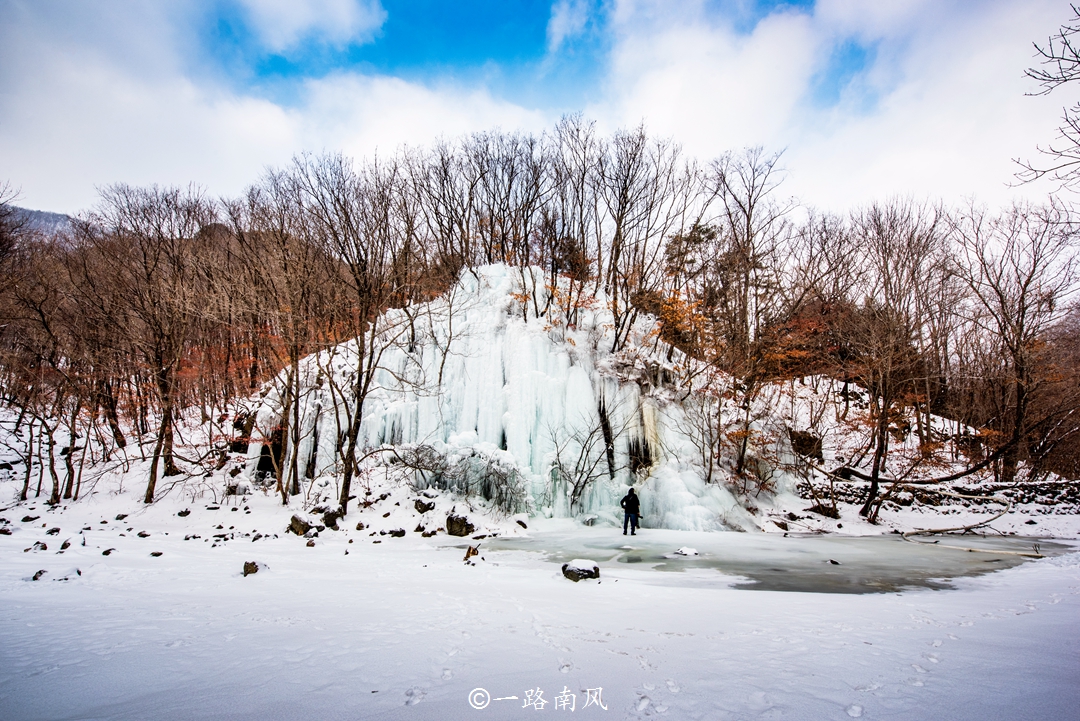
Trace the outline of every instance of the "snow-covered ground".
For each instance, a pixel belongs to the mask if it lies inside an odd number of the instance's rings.
[[[0,511],[12,533],[0,537],[0,719],[506,719],[565,713],[599,718],[776,719],[1069,719],[1080,705],[1080,544],[1042,540],[1040,560],[919,546],[886,535],[863,539],[644,529],[633,539],[610,527],[587,527],[568,519],[496,520],[451,497],[434,494],[435,509],[419,514],[413,490],[375,487],[371,505],[317,535],[313,544],[285,531],[290,512],[260,493],[217,507],[172,496],[145,507],[134,492],[106,494],[50,511],[43,503],[20,504]],[[937,563],[949,583],[872,593],[745,590],[755,575],[767,587],[786,568],[806,589],[866,591],[866,577],[926,581]],[[440,527],[451,508],[466,514],[485,538],[424,537],[415,526]],[[602,578],[574,583],[561,575],[563,560],[594,559]],[[470,693],[482,687],[492,700],[481,710],[469,706]],[[1028,549],[1035,541],[1010,538],[996,549]],[[949,539],[941,543],[978,546],[999,541]],[[241,574],[246,560],[263,564],[254,576]],[[545,705],[522,707],[540,689]],[[1009,568],[973,577],[964,574],[1011,564]],[[590,688],[604,704],[585,707]],[[478,546],[479,555],[464,563],[467,546]],[[574,696],[575,711],[554,706]],[[698,556],[674,554],[679,548],[695,548]],[[405,529],[403,538],[378,532]]]
[[[255,477],[262,446],[230,454],[224,431],[243,414],[230,407],[208,425],[181,418],[182,475],[161,479],[154,504],[142,504],[153,437],[134,438],[106,462],[96,446],[82,475],[81,499],[47,507],[49,479],[35,460],[28,502],[14,503],[26,477],[13,415],[0,414],[0,719],[513,719],[541,712],[602,718],[741,719],[1073,719],[1080,708],[1080,528],[1074,487],[1060,481],[998,489],[988,473],[966,482],[993,503],[935,496],[929,487],[891,497],[874,525],[859,516],[856,496],[864,484],[837,484],[838,519],[812,512],[800,484],[813,475],[793,453],[788,430],[818,429],[824,465],[853,463],[867,442],[855,406],[840,408],[836,384],[816,377],[768,386],[752,404],[760,474],[772,476],[772,490],[748,492],[729,482],[726,457],[707,483],[688,417],[647,351],[648,327],[635,330],[640,357],[607,354],[603,304],[592,304],[574,326],[516,318],[515,277],[497,266],[464,276],[458,292],[417,312],[415,339],[386,349],[387,371],[365,404],[365,447],[427,448],[446,462],[442,478],[369,461],[351,488],[358,498],[334,531],[322,515],[338,498],[341,394],[349,388],[349,343],[306,360],[299,465],[312,470],[288,508]],[[497,476],[521,498],[502,507],[447,480]],[[618,500],[631,483],[641,494],[644,526],[636,537],[622,536]],[[965,526],[996,517],[1006,501],[1016,504],[977,535],[901,538],[901,531]],[[242,406],[257,410],[256,436],[278,423],[272,387]],[[889,472],[903,474],[921,455],[911,434],[890,451]],[[970,461],[946,442],[932,474],[953,472]],[[600,578],[572,582],[561,572],[563,563],[600,570]],[[600,408],[613,434],[614,478],[605,455]],[[313,526],[305,539],[287,531],[293,514]],[[449,536],[451,514],[473,525],[465,537]],[[961,431],[936,418],[930,427],[943,436]],[[740,427],[727,398],[724,423]],[[818,474],[816,495],[827,491],[827,477]]]

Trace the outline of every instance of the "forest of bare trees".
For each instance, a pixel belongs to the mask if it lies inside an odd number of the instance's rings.
[[[865,509],[870,510],[894,427],[909,416],[928,455],[943,440],[930,431],[931,413],[977,430],[970,440],[973,461],[991,465],[1006,484],[1020,472],[1080,478],[1080,315],[1077,303],[1077,227],[1073,209],[1058,200],[994,209],[891,198],[835,216],[803,207],[784,195],[779,156],[754,148],[702,163],[683,154],[678,145],[637,128],[603,137],[581,116],[570,116],[542,136],[485,132],[359,164],[341,155],[301,156],[285,167],[268,171],[239,198],[213,199],[198,188],[108,186],[97,204],[64,232],[47,235],[20,226],[9,186],[0,190],[0,388],[25,440],[22,496],[47,493],[51,503],[80,496],[84,464],[110,461],[122,449],[153,460],[144,500],[152,502],[164,478],[196,474],[217,461],[213,443],[203,458],[182,458],[176,441],[184,419],[200,422],[215,440],[241,444],[252,429],[235,405],[277,378],[283,407],[281,426],[261,431],[292,450],[277,462],[277,489],[284,501],[299,490],[303,459],[297,458],[301,357],[357,338],[357,364],[346,387],[331,389],[352,414],[340,437],[344,507],[361,457],[360,416],[383,347],[374,320],[386,309],[411,307],[443,293],[467,269],[495,262],[522,269],[521,314],[528,320],[556,313],[573,325],[576,311],[599,298],[613,314],[612,352],[626,345],[633,322],[646,314],[660,319],[660,340],[697,362],[681,381],[704,391],[700,374],[712,374],[747,412],[741,446],[705,432],[705,454],[734,453],[736,473],[742,473],[754,396],[771,381],[823,373],[869,395],[865,421],[872,454]],[[529,266],[542,267],[548,288],[536,288]]]

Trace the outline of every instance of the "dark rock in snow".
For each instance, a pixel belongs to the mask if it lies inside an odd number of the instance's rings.
[[[47,545],[43,542],[39,541],[34,543],[32,547],[23,550],[27,552],[31,550],[36,551],[43,551],[47,550]]]
[[[801,456],[815,459],[819,461],[823,461],[823,455],[822,438],[807,431],[798,431],[793,429],[789,429],[789,435],[793,451]]]
[[[383,518],[386,518],[390,516],[391,515],[390,512],[387,512],[383,514]]]
[[[426,530],[422,524],[418,524],[416,528],[414,530],[415,533],[422,533]]]
[[[479,555],[479,550],[478,546],[468,546],[464,559],[465,562],[469,562],[471,557]]]
[[[524,529],[528,528],[526,523],[523,521],[517,518],[516,523]]]
[[[42,576],[43,576],[48,572],[43,569],[38,571],[33,575],[32,580],[36,581],[40,580]]]
[[[289,530],[299,536],[305,535],[308,531],[312,529],[312,525],[297,515],[294,514],[290,521]]]
[[[243,566],[243,576],[245,577],[248,575],[257,573],[259,571],[259,567],[258,563],[251,561],[246,561]]]
[[[46,531],[46,535],[58,535],[61,529],[59,527],[55,527]]]
[[[365,526],[362,522],[358,522],[356,525],[356,531],[360,531],[364,530]]]
[[[788,522],[783,521],[774,519],[772,522],[781,529],[785,531],[789,530]]]
[[[5,527],[6,528],[0,528],[0,535],[10,535],[12,534],[11,530]]]
[[[115,518],[116,521],[121,521],[125,519],[128,515],[129,514],[117,514]]]
[[[342,516],[340,510],[328,510],[323,515],[322,519],[325,526],[334,530],[339,530],[337,523]]]
[[[146,538],[150,536],[151,534],[145,531],[141,531],[136,535],[141,538]]]
[[[314,539],[312,539],[307,541],[306,546],[309,547],[313,547],[316,545]]]
[[[185,517],[191,514],[189,509],[185,509],[177,513],[177,516],[181,517]]]
[[[11,464],[6,462],[2,462],[1,464],[0,462],[0,470],[13,470],[13,468]]]
[[[102,552],[103,557],[104,556],[108,556],[117,549],[113,548],[110,548]]]
[[[427,503],[420,499],[416,499],[414,506],[417,512],[422,514],[431,511],[436,507],[434,502]]]
[[[821,504],[817,504],[805,510],[833,519],[839,519],[840,517],[838,510],[832,507]]]
[[[163,552],[159,551],[154,551],[150,553],[151,557],[159,557],[163,555]]]
[[[449,535],[460,537],[468,536],[473,533],[476,529],[465,517],[452,514],[447,516],[446,531]]]
[[[828,562],[833,565],[842,565],[841,563],[835,560],[831,559],[829,559]]]
[[[599,579],[600,575],[599,567],[594,563],[590,561],[575,560],[562,565],[562,572],[565,577],[575,582],[577,582],[583,579],[594,578]]]
[[[407,532],[403,529],[396,529],[388,532],[389,535],[395,537],[404,537]]]
[[[31,516],[27,515],[27,516],[22,517],[21,522],[25,523],[28,522],[32,522],[39,519],[41,517],[37,516]]]

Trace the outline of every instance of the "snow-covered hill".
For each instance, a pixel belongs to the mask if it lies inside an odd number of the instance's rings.
[[[381,319],[376,380],[364,403],[360,446],[377,451],[369,458],[418,490],[433,487],[484,502],[496,513],[579,519],[588,524],[621,524],[620,499],[632,485],[642,498],[643,526],[681,530],[802,530],[843,530],[842,518],[796,517],[809,505],[819,504],[830,483],[822,468],[867,467],[866,394],[823,376],[766,384],[752,394],[738,393],[733,380],[716,377],[706,389],[689,358],[659,342],[655,320],[641,317],[620,350],[613,352],[613,317],[602,297],[579,300],[572,325],[560,305],[571,289],[545,287],[543,275],[495,265],[464,272],[452,291],[430,303],[389,313]],[[352,405],[351,389],[356,376],[356,342],[349,342],[305,359],[301,364],[298,462],[317,504],[335,500],[342,467],[340,450]],[[915,435],[916,420],[897,430],[883,476],[939,475],[963,469],[971,460],[959,450],[969,430],[933,416],[922,433],[935,439],[939,452],[928,460]],[[266,391],[257,409],[256,431],[266,441],[281,423],[285,371]],[[261,462],[266,469],[270,444],[253,443],[244,466],[246,476],[255,479]],[[734,468],[735,440],[748,433],[747,472],[737,476]],[[911,507],[912,493],[904,492],[886,503],[883,518]],[[852,502],[866,484],[835,489],[831,493]],[[819,447],[794,453],[791,439],[801,434]],[[970,483],[985,482],[992,476],[989,470],[966,479]]]

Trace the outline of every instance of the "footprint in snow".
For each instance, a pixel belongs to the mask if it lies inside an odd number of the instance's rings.
[[[955,635],[950,633],[951,634],[947,634],[948,638],[952,640],[959,640],[959,637]]]
[[[674,680],[669,679],[665,682],[670,693],[679,693],[680,688]]]
[[[846,712],[848,716],[854,718],[858,718],[862,716],[863,712],[863,707],[856,704],[852,704],[846,708]]]
[[[651,699],[646,696],[642,696],[639,700],[636,705],[636,709],[639,713],[643,711],[651,704]]]
[[[919,665],[917,664],[913,664],[911,665],[914,670],[919,673],[928,673],[928,671]]]
[[[405,693],[406,699],[405,705],[410,706],[418,704],[424,697],[425,693],[418,687],[409,688]]]
[[[441,675],[442,680],[452,680],[453,676],[452,670],[448,668],[444,668]]]
[[[559,668],[561,673],[566,674],[570,672],[573,668],[571,663],[567,662],[562,662]]]
[[[931,644],[932,647],[939,647],[942,645],[942,641],[939,639],[935,639]]]
[[[936,654],[924,654],[924,658],[928,661],[932,663],[939,663],[940,661]]]

